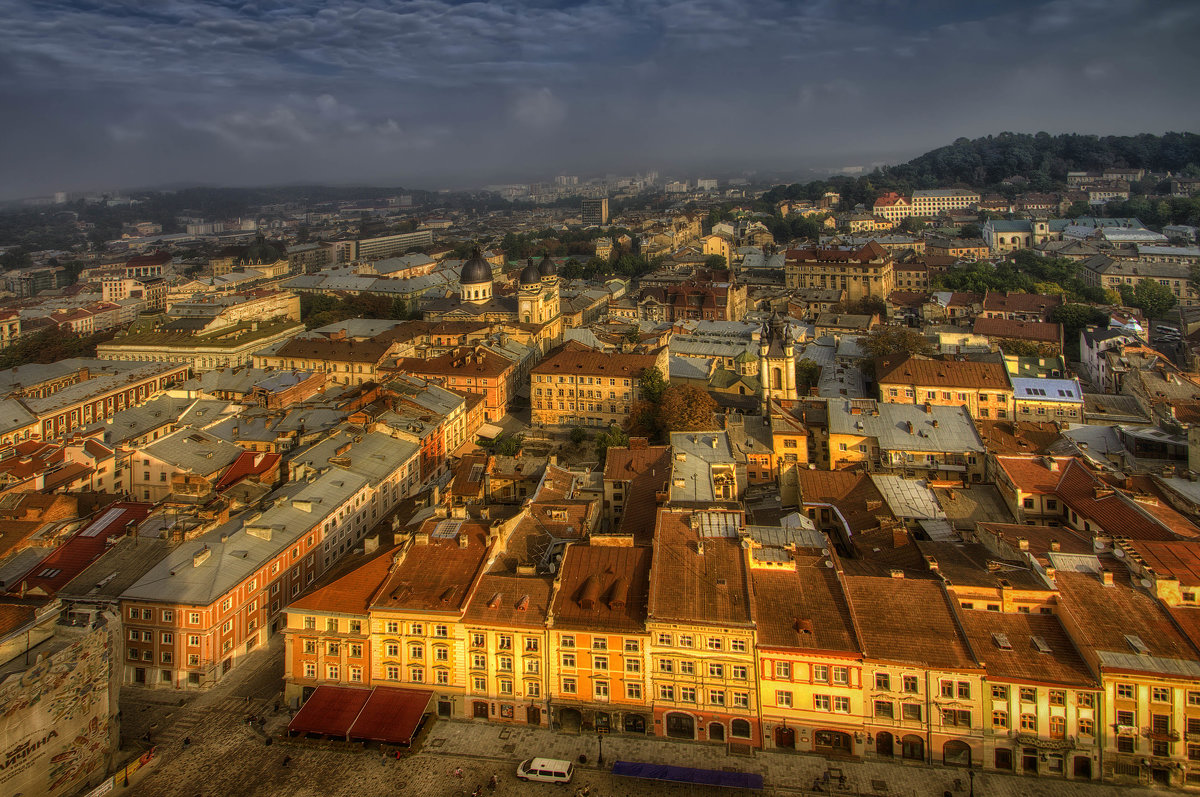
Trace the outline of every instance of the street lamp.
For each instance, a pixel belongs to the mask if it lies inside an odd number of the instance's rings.
[[[604,767],[603,747],[604,729],[597,729],[597,736],[599,748],[597,762],[598,767]]]
[[[973,769],[968,770],[969,780],[969,793],[968,797],[974,797],[974,785],[975,773]]]

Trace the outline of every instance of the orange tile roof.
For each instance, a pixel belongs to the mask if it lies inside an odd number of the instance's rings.
[[[1182,587],[1193,587],[1200,586],[1200,543],[1190,540],[1173,540],[1169,541],[1149,540],[1130,540],[1123,543],[1123,547],[1133,551],[1141,559],[1144,566],[1151,568],[1158,575],[1177,579]]]
[[[368,613],[371,598],[384,582],[392,565],[396,549],[379,549],[375,555],[344,575],[324,586],[300,596],[289,604],[287,611],[306,611],[364,616]]]
[[[697,549],[702,537],[691,526],[693,510],[659,509],[656,527],[648,609],[650,618],[659,621],[682,621],[726,626],[751,624],[753,620],[749,583],[743,549],[738,539],[730,537],[703,537],[703,554]]]
[[[983,389],[1011,391],[1007,372],[1002,364],[996,363],[932,360],[909,357],[895,363],[887,362],[877,377],[878,384],[896,384],[926,387],[964,387]]]
[[[1041,422],[974,419],[975,425],[989,452],[995,454],[1040,454],[1062,436],[1054,422]]]
[[[650,548],[643,546],[576,545],[568,546],[561,565],[558,588],[553,605],[553,626],[560,628],[587,629],[636,632],[644,630],[646,617],[652,554]]]
[[[471,591],[482,572],[489,550],[487,540],[488,528],[477,521],[464,519],[456,538],[445,539],[432,536],[442,519],[434,518],[423,524],[421,531],[430,535],[427,543],[414,542],[409,546],[372,604],[372,608],[433,612],[459,613],[465,607]],[[460,546],[459,539],[466,539],[466,547]]]
[[[658,361],[657,353],[641,354],[610,353],[590,348],[576,341],[570,341],[549,355],[532,368],[532,373],[541,375],[578,374],[637,379],[645,369],[654,367]]]
[[[974,322],[973,333],[979,335],[1047,342],[1062,343],[1063,331],[1061,324],[1047,322],[1014,320],[995,318],[977,317]]]
[[[828,503],[834,505],[841,513],[854,533],[877,527],[881,519],[895,519],[877,488],[865,473],[846,471],[823,471],[807,470],[797,470],[798,484],[802,501],[806,503]]]
[[[1113,585],[1103,585],[1100,577],[1091,573],[1056,571],[1055,581],[1060,593],[1059,603],[1061,611],[1069,615],[1074,638],[1085,649],[1103,650],[1127,654],[1136,652],[1125,637],[1130,634],[1137,635],[1149,651],[1149,655],[1167,658],[1196,660],[1197,652],[1171,623],[1166,612],[1151,595],[1133,586],[1128,570],[1115,559],[1105,558],[1101,564],[1113,574]]]
[[[1016,488],[1023,492],[1033,494],[1049,494],[1054,492],[1063,472],[1069,463],[1075,460],[1070,457],[1050,457],[1011,455],[999,455],[994,457],[996,463]],[[1057,469],[1053,470],[1047,465],[1051,462],[1055,463]]]
[[[768,648],[817,650],[858,655],[860,651],[854,631],[848,603],[836,573],[822,564],[823,557],[804,557],[794,569],[785,571],[758,569],[750,571],[754,588],[755,612],[759,645]]]
[[[1072,687],[1086,689],[1098,686],[1057,616],[965,610],[959,615],[965,633],[975,655],[985,663],[989,679]],[[1049,653],[1041,653],[1033,640],[1037,636],[1049,647]]]
[[[845,579],[846,589],[857,623],[864,656],[876,660],[918,665],[947,670],[971,670],[979,667],[961,634],[941,586],[932,580],[923,579],[859,576],[846,575]]]
[[[464,614],[464,623],[487,625],[534,627],[543,627],[546,621],[553,591],[553,579],[549,577],[515,575],[506,573],[490,573],[481,577],[477,588]]]
[[[1145,507],[1114,488],[1109,487],[1079,461],[1072,459],[1064,469],[1055,492],[1065,504],[1081,516],[1077,526],[1082,524],[1085,519],[1099,525],[1107,534],[1135,539],[1175,539],[1175,532]],[[1179,526],[1186,533],[1200,535],[1200,528]]]

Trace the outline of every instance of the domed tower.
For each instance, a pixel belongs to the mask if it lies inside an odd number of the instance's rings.
[[[544,294],[542,298],[542,323],[548,322],[560,314],[559,280],[556,267],[550,253],[545,252],[538,266],[540,281],[544,289]]]
[[[518,312],[519,320],[524,323],[543,323],[542,296],[544,291],[539,270],[530,257],[525,267],[521,272],[519,278]]]
[[[490,300],[493,294],[493,278],[491,265],[484,259],[480,247],[474,247],[471,256],[463,265],[460,275],[461,298],[464,303],[482,304]]]
[[[793,401],[798,399],[796,383],[794,343],[790,328],[785,320],[776,313],[763,325],[760,335],[759,379],[761,384],[764,404],[768,406],[771,400]]]

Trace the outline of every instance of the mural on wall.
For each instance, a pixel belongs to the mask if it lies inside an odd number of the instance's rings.
[[[95,629],[67,647],[31,666],[26,672],[11,676],[0,685],[0,793],[10,795],[59,795],[75,792],[84,782],[104,773],[116,741],[116,730],[110,718],[116,709],[110,631],[104,627]]]

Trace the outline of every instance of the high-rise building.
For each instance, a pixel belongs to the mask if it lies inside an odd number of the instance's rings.
[[[609,218],[609,207],[607,198],[601,198],[597,199],[586,199],[582,200],[581,216],[584,226],[602,226],[608,224]]]

